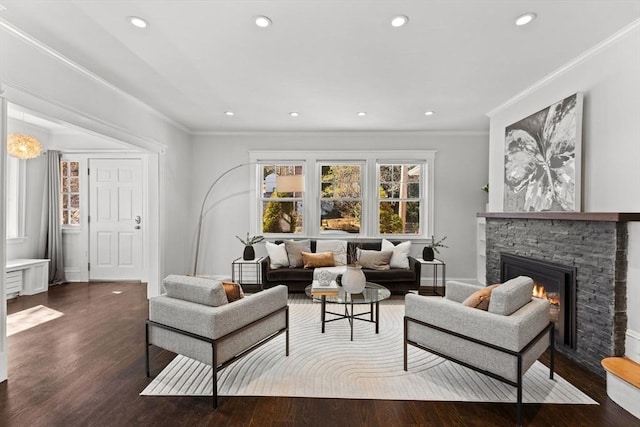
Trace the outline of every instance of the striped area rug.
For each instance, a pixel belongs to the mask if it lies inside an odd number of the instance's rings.
[[[415,348],[409,347],[409,372],[403,370],[403,327],[404,303],[402,299],[385,300],[380,306],[380,333],[376,335],[373,323],[356,322],[354,328],[354,342],[349,341],[349,324],[345,319],[327,324],[325,333],[321,334],[320,305],[300,294],[290,297],[290,356],[284,356],[284,334],[219,372],[219,394],[223,396],[267,396],[407,400],[434,400],[484,402],[516,402],[515,388],[456,364]],[[145,389],[140,395],[212,395],[211,370],[209,366],[182,356],[177,356]],[[549,369],[537,361],[526,373],[523,384],[523,402],[534,403],[596,404],[596,402],[556,374],[554,380],[548,379]],[[333,306],[332,311],[341,312],[343,306]]]

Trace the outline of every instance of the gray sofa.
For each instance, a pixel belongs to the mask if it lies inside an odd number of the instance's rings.
[[[409,269],[393,268],[386,270],[375,270],[362,268],[367,280],[387,287],[393,294],[404,294],[411,290],[418,290],[421,278],[421,263],[414,258],[409,256]],[[269,257],[265,257],[261,263],[262,283],[266,289],[278,285],[286,285],[290,292],[303,292],[306,286],[312,283],[314,268],[291,268],[285,267],[271,270]],[[370,241],[348,241],[347,255],[355,253],[354,246],[357,245],[360,249],[371,250],[381,250],[382,240],[374,240]],[[311,251],[316,253],[316,240],[311,240]],[[394,245],[400,243],[393,240]],[[275,241],[276,245],[283,242]],[[349,257],[348,262],[353,262]]]
[[[166,293],[149,300],[149,318],[146,322],[146,374],[150,377],[149,356],[149,346],[154,345],[213,366],[213,405],[217,408],[217,372],[240,357],[282,333],[286,333],[285,354],[289,354],[289,338],[288,295],[286,286],[278,286],[232,302],[228,302],[222,283],[216,280],[187,276],[170,275],[162,281]]]
[[[404,370],[408,369],[407,345],[411,345],[448,359],[509,384],[517,388],[517,423],[521,425],[522,387],[522,376],[546,349],[551,346],[550,378],[553,378],[554,330],[550,318],[548,301],[531,297],[533,282],[530,278],[521,276],[504,283],[492,291],[487,311],[463,305],[463,301],[481,288],[473,285],[452,281],[447,282],[445,298],[409,294],[405,297],[404,356]]]

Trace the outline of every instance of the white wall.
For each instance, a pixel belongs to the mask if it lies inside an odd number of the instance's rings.
[[[437,236],[447,236],[448,249],[442,249],[441,256],[447,263],[447,277],[471,280],[475,279],[476,233],[476,213],[484,210],[487,195],[480,189],[488,180],[487,162],[488,136],[484,134],[384,133],[283,133],[279,134],[239,134],[194,136],[191,162],[193,193],[190,237],[195,235],[196,222],[202,199],[210,184],[226,169],[249,160],[248,150],[335,150],[338,158],[340,150],[366,150],[413,149],[436,150],[435,169],[435,232]],[[198,269],[200,274],[231,274],[231,261],[242,254],[242,245],[234,236],[243,235],[249,230],[250,188],[249,168],[242,168],[226,177],[218,184],[209,201],[213,208],[208,210],[203,229],[203,241]],[[413,245],[413,255],[421,256],[423,245]],[[257,250],[259,256],[265,252],[261,245]],[[190,248],[190,253],[193,258],[194,248]]]
[[[591,212],[640,212],[640,129],[638,122],[640,115],[640,22],[605,42],[542,83],[526,91],[491,114],[490,135],[490,211],[502,211],[504,160],[504,137],[505,127],[575,92],[584,92],[583,137],[583,210]],[[627,286],[628,328],[635,338],[627,339],[627,348],[634,347],[640,349],[640,273],[640,226],[632,223],[629,228],[630,236],[629,266]]]

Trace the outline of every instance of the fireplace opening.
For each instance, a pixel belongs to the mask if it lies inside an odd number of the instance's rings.
[[[563,344],[576,349],[576,267],[564,265],[506,253],[500,253],[501,282],[520,276],[528,276],[534,280],[534,296],[547,299],[550,303],[550,314],[555,326],[555,335],[557,343]]]

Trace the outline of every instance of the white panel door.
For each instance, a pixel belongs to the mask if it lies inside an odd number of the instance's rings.
[[[141,159],[90,159],[90,193],[89,244],[90,255],[89,280],[140,280],[142,275],[143,245]]]

